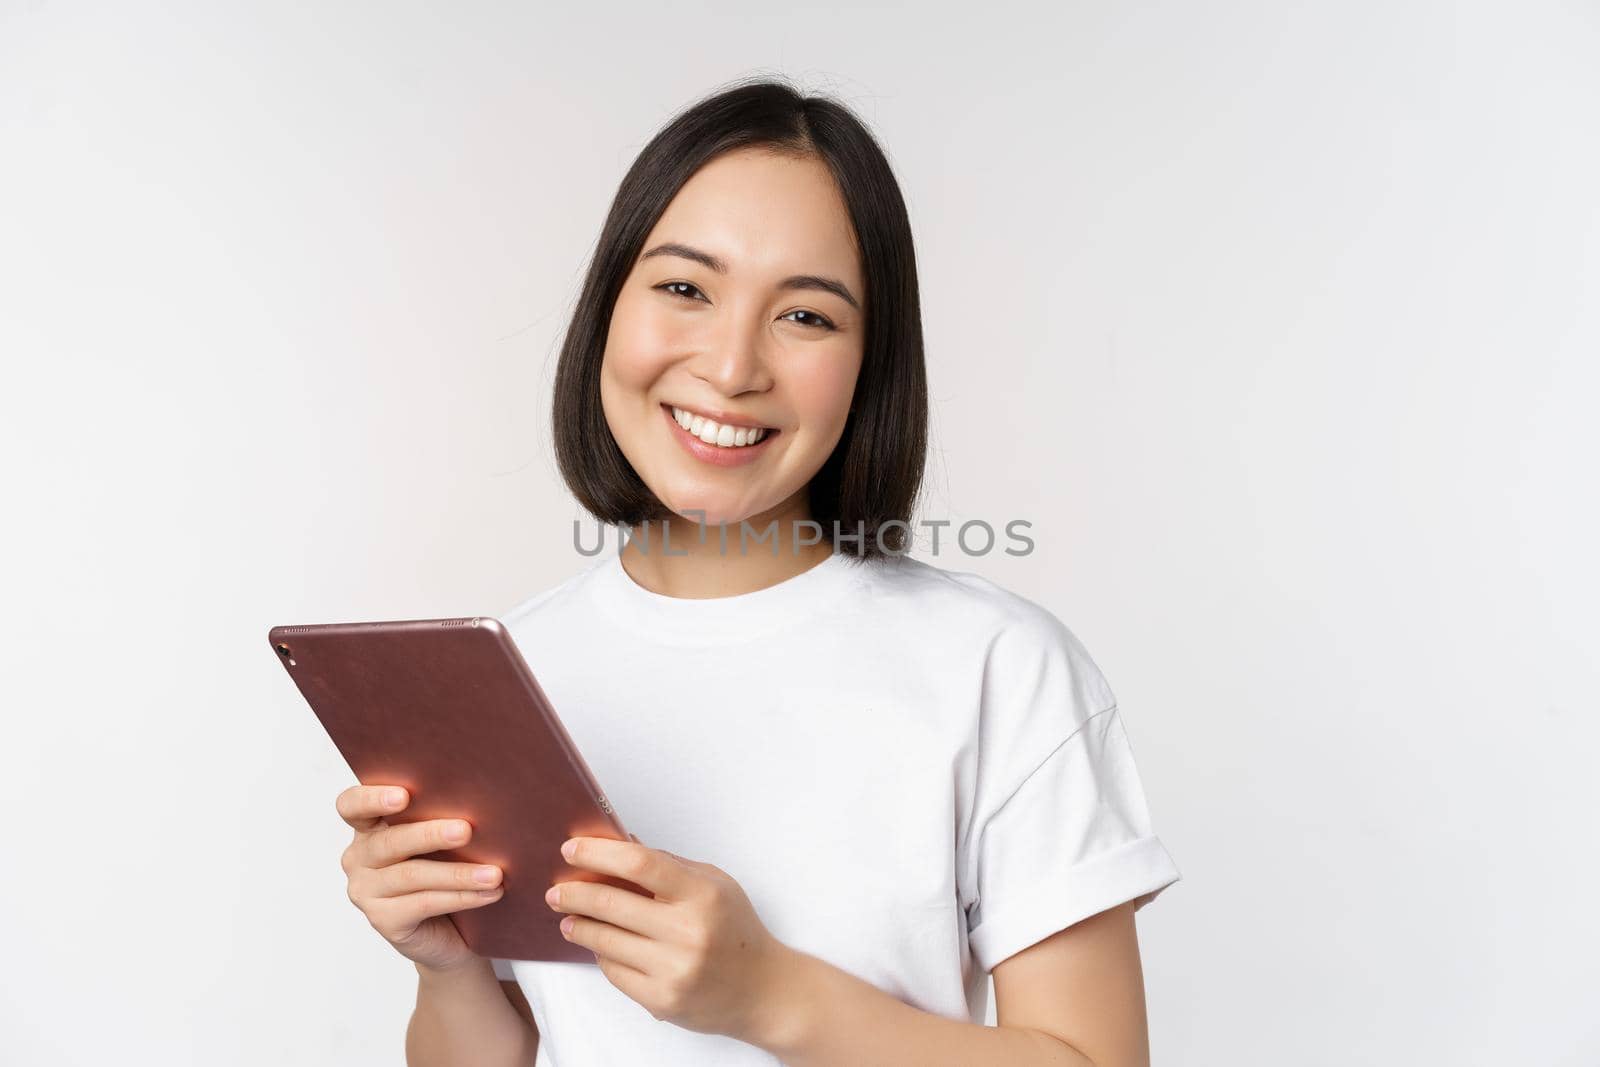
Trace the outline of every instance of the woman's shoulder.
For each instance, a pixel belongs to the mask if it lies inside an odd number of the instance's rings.
[[[899,601],[898,615],[909,626],[924,628],[928,646],[948,648],[953,645],[981,649],[989,671],[1029,678],[1058,671],[1072,678],[1087,702],[1113,703],[1115,697],[1079,635],[1042,602],[976,572],[941,567],[910,556],[902,556],[880,569],[879,587],[889,591],[888,599]]]
[[[1060,619],[1042,604],[996,581],[974,572],[942,567],[912,556],[900,556],[885,560],[876,570],[880,587],[920,613],[939,616],[947,622],[952,617],[989,630],[1026,630],[1045,635],[1063,626]]]

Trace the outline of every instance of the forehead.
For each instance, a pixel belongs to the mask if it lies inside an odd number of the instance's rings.
[[[750,272],[788,275],[800,271],[834,275],[860,293],[862,286],[856,239],[847,209],[829,169],[819,160],[746,149],[724,154],[702,167],[678,191],[647,238],[645,248],[666,240],[679,241],[724,258],[734,273]]]

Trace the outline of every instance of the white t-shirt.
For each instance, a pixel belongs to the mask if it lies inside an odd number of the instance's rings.
[[[646,845],[719,866],[740,883],[767,929],[782,942],[841,968],[920,1009],[962,1021],[985,1022],[988,971],[1006,958],[1085,917],[1134,898],[1144,904],[1181,876],[1153,830],[1135,763],[1112,691],[1078,639],[1050,611],[975,574],[947,571],[906,555],[864,562],[840,553],[777,585],[729,598],[689,599],[660,595],[637,585],[610,550],[585,569],[501,616],[625,827]],[[539,1067],[771,1065],[780,1061],[755,1045],[662,1022],[613,986],[595,964],[493,960],[498,977],[519,982],[540,1028]]]

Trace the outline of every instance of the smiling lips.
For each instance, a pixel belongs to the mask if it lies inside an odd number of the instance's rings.
[[[722,423],[675,406],[669,406],[669,410],[680,426],[705,443],[722,447],[744,447],[758,442],[768,433],[764,427]]]
[[[720,466],[740,465],[753,459],[764,450],[765,443],[780,433],[775,429],[751,425],[733,425],[718,422],[687,410],[663,403],[660,407],[672,424],[672,432],[689,453],[699,459]]]

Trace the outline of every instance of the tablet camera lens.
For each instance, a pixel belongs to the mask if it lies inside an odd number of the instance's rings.
[[[290,655],[290,649],[285,643],[278,643],[275,647],[281,658],[289,659]]]

